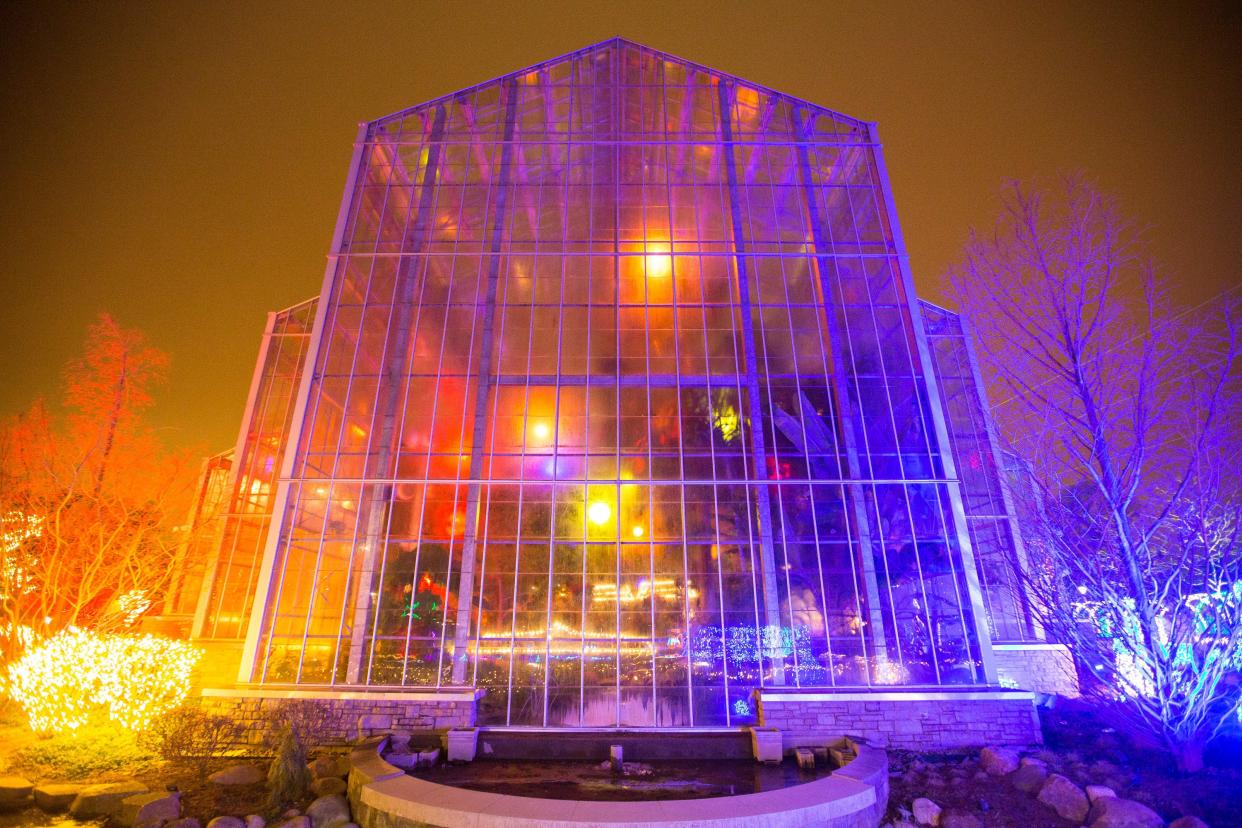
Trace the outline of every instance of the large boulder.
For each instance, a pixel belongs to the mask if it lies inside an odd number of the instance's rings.
[[[1088,825],[1092,828],[1163,828],[1164,821],[1156,812],[1141,803],[1131,800],[1112,797],[1105,797],[1096,800],[1091,806],[1087,820]]]
[[[1049,775],[1046,768],[1039,764],[1027,764],[1021,766],[1010,778],[1011,784],[1016,788],[1027,793],[1034,793],[1042,788]]]
[[[1052,808],[1061,818],[1080,824],[1087,816],[1090,804],[1084,791],[1069,779],[1058,774],[1052,774],[1046,779],[1037,796],[1038,801]]]
[[[343,778],[349,775],[350,765],[348,757],[342,756],[320,756],[308,764],[314,779],[337,777]]]
[[[993,748],[989,747],[983,749],[980,754],[980,761],[982,769],[992,776],[1003,776],[1018,769],[1020,761],[1017,751],[1005,748]]]
[[[941,809],[939,805],[930,799],[924,798],[916,798],[912,804],[912,812],[916,822],[921,826],[939,826],[941,817]]]
[[[0,810],[16,809],[24,806],[28,803],[34,787],[33,783],[23,777],[14,775],[0,776]]]
[[[1117,794],[1113,788],[1102,785],[1086,785],[1085,792],[1088,798],[1089,802],[1094,804],[1098,799],[1105,798],[1116,798]]]
[[[208,822],[206,828],[245,828],[245,824],[241,818],[229,815],[216,817]]]
[[[119,821],[124,825],[134,828],[158,828],[166,822],[178,819],[180,815],[180,797],[179,793],[161,792],[132,795],[123,800],[118,815]]]
[[[347,784],[345,780],[338,777],[322,777],[314,780],[311,785],[311,792],[317,797],[326,796],[336,794],[345,794],[347,790]]]
[[[91,785],[83,787],[70,805],[70,815],[82,820],[104,817],[111,818],[118,815],[123,801],[129,797],[150,792],[146,785],[133,780]]]
[[[250,785],[262,782],[267,778],[263,770],[256,766],[247,764],[236,764],[227,767],[208,776],[208,780],[214,784],[230,786],[237,785]]]
[[[37,785],[33,791],[34,800],[37,806],[46,812],[53,813],[65,810],[71,805],[73,801],[84,786],[80,784],[56,783]]]
[[[349,804],[345,797],[337,794],[318,797],[306,808],[306,816],[310,818],[312,828],[337,828],[351,821]]]
[[[983,823],[978,817],[969,812],[961,810],[950,809],[943,812],[940,817],[939,828],[983,828]]]
[[[1178,818],[1169,824],[1168,828],[1209,828],[1208,824],[1198,817],[1191,815],[1186,815]]]

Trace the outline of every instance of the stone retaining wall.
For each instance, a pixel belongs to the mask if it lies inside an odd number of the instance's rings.
[[[758,692],[759,723],[782,730],[784,748],[820,744],[843,735],[861,738],[876,746],[926,750],[1002,745],[1031,745],[1043,742],[1032,693],[1011,691],[933,692],[896,691],[892,692],[807,692],[766,690]]]
[[[429,692],[365,692],[240,688],[236,689],[203,689],[201,703],[205,710],[239,719],[247,724],[247,743],[260,744],[269,728],[275,709],[291,701],[313,702],[327,713],[327,742],[334,744],[353,744],[359,740],[387,733],[392,730],[445,730],[452,727],[475,725],[477,700],[481,693],[471,689],[441,693]]]
[[[1080,694],[1076,668],[1068,648],[1060,644],[1034,643],[994,644],[993,649],[998,675],[1003,685],[1046,694],[1057,694],[1076,699]]]

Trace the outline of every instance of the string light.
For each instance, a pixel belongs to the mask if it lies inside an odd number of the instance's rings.
[[[0,566],[0,597],[30,594],[37,588],[29,566],[38,565],[38,560],[31,555],[25,562],[19,562],[18,556],[13,555],[27,540],[36,539],[42,536],[45,519],[41,516],[27,514],[13,509],[0,517],[0,547],[3,551],[4,556]]]
[[[117,604],[124,616],[123,622],[125,626],[132,626],[142,614],[146,612],[153,603],[145,589],[138,588],[125,593],[118,597]]]
[[[139,636],[103,634],[70,627],[31,649],[7,668],[8,693],[23,708],[32,729],[37,732],[73,732],[86,723],[91,715],[103,710],[111,721],[130,731],[144,730],[154,718],[182,704],[188,692],[190,676],[203,651],[183,642],[152,635]]]

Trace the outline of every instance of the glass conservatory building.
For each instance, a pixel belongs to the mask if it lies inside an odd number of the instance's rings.
[[[255,381],[277,390],[276,413],[239,442],[237,493],[246,502],[204,588],[196,625],[200,635],[244,635],[241,682],[383,690],[478,688],[478,722],[497,725],[679,727],[754,723],[756,689],[831,690],[997,684],[992,630],[1027,629],[1012,601],[985,601],[937,378],[910,276],[875,126],[617,38],[361,126],[321,295],[303,307],[284,349],[297,357],[296,382]]]

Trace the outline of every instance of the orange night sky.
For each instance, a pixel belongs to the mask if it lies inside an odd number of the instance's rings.
[[[940,275],[960,249],[970,227],[990,225],[1002,181],[1083,169],[1143,227],[1179,301],[1199,303],[1240,281],[1242,180],[1237,164],[1242,16],[1224,5],[1188,12],[1118,4],[739,4],[199,3],[155,4],[6,3],[0,9],[3,300],[0,304],[0,417],[17,412],[38,395],[57,396],[61,366],[78,350],[89,321],[106,309],[172,355],[171,378],[153,415],[170,443],[220,451],[234,441],[266,313],[317,293],[358,123],[617,34],[878,124],[921,295],[938,300]]]

